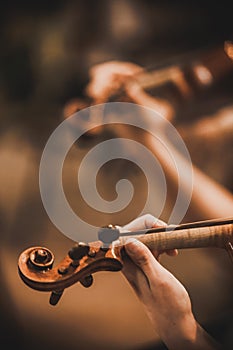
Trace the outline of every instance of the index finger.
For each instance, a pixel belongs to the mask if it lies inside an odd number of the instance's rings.
[[[133,231],[147,229],[159,227],[166,227],[167,225],[165,222],[157,218],[150,214],[146,214],[144,215],[139,217],[135,219],[126,225],[122,227],[122,231]]]

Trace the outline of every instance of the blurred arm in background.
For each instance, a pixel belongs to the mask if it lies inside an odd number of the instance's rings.
[[[143,106],[151,108],[163,116],[165,120],[173,121],[175,117],[175,112],[169,101],[149,95],[137,82],[135,78],[139,73],[143,72],[143,68],[135,64],[128,62],[112,61],[96,65],[90,69],[90,81],[86,89],[87,95],[93,100],[93,104],[107,102],[111,96],[116,95],[119,91],[123,89],[128,98],[133,102]],[[233,208],[233,195],[229,190],[202,171],[197,166],[193,165],[193,188],[192,197],[189,210],[194,218],[198,219],[208,219],[232,216]],[[190,184],[190,179],[186,171],[187,163],[186,159],[177,151],[166,136],[160,134],[169,149],[168,153],[155,138],[151,136],[147,136],[145,142],[147,147],[151,149],[159,161],[173,190],[170,192],[175,194],[178,187],[178,181],[180,181],[182,188],[189,188]],[[179,167],[183,169],[182,173],[177,174],[177,170],[174,164],[171,160],[171,155],[175,155],[176,159],[179,163]]]

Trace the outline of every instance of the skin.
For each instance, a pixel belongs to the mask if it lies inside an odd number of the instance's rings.
[[[192,304],[188,293],[184,286],[166,269],[159,262],[159,257],[163,253],[173,256],[179,254],[177,250],[163,252],[159,251],[151,251],[138,240],[129,238],[122,251],[122,255],[124,266],[122,272],[144,306],[147,314],[155,330],[168,349],[205,350],[221,349],[220,345],[211,337],[195,319],[192,309]],[[139,73],[143,71],[142,67],[128,62],[111,61],[94,66],[90,71],[90,81],[86,89],[86,94],[92,99],[93,104],[104,103],[120,89],[124,90],[126,94],[133,102],[153,109],[163,116],[165,120],[170,121],[174,120],[175,113],[169,102],[149,95],[139,86],[134,78]],[[194,220],[220,218],[225,218],[232,215],[233,203],[233,198],[230,192],[194,166],[193,171],[193,192],[190,207]],[[153,137],[147,137],[145,144],[156,156],[166,175],[170,194],[176,194],[178,180],[182,182],[184,190],[190,185],[190,178],[185,175],[186,161],[170,143],[168,139],[163,139],[169,149],[168,153]],[[126,231],[165,226],[166,223],[150,215],[146,215],[138,218],[122,228],[121,231]],[[171,159],[171,154],[184,170],[181,174],[177,174],[176,168]],[[121,130],[121,137],[127,137],[127,130]],[[161,138],[166,137],[161,134]]]
[[[134,102],[154,110],[164,117],[164,120],[171,121],[174,119],[175,113],[170,103],[165,100],[150,96],[140,87],[135,78],[137,74],[143,71],[143,68],[135,64],[129,62],[109,61],[92,67],[90,71],[90,80],[86,90],[88,96],[91,97],[96,104],[106,102],[108,98],[114,94],[118,89],[123,87],[128,97]],[[194,165],[192,165],[193,171],[193,186],[191,202],[187,212],[187,219],[193,221],[231,217],[233,209],[233,196],[231,192],[222,185],[218,183]],[[175,201],[178,186],[180,181],[185,194],[185,189],[190,187],[190,179],[185,170],[188,166],[186,160],[174,147],[166,136],[161,131],[160,138],[166,145],[169,152],[154,138],[151,136],[145,137],[145,146],[154,153],[165,173],[170,197],[171,197],[171,203]],[[184,171],[180,174],[177,173],[177,169],[172,159],[173,157],[179,165]],[[128,137],[128,131],[121,129],[121,137]]]
[[[107,62],[95,65],[90,69],[89,74],[90,79],[89,83],[86,88],[86,94],[90,97],[97,103],[103,103],[107,101],[109,97],[115,94],[119,89],[123,87],[125,83],[129,78],[134,76],[143,71],[143,68],[137,65],[130,62],[109,61]]]
[[[220,345],[206,332],[196,320],[193,314],[191,302],[188,293],[182,284],[166,269],[158,261],[160,255],[165,252],[154,251],[150,251],[146,246],[136,239],[129,238],[123,249],[127,254],[122,254],[124,265],[122,272],[129,283],[144,306],[147,314],[152,323],[153,327],[169,350],[181,349],[192,350],[196,349],[201,350],[206,350],[221,349]],[[156,227],[166,226],[166,224],[151,215],[145,215],[138,218],[122,228],[120,230],[135,230]],[[176,256],[178,252],[176,249],[165,253]]]

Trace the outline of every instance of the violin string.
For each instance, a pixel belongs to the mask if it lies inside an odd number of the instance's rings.
[[[228,218],[224,219],[221,219],[209,220],[186,223],[179,225],[169,225],[165,227],[154,228],[135,231],[123,232],[119,235],[122,237],[125,236],[144,235],[142,234],[157,233],[171,231],[175,230],[175,231],[179,230],[196,228],[207,227],[223,225],[229,224],[233,224],[233,218]]]

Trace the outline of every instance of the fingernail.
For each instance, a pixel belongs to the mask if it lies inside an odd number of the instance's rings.
[[[159,219],[157,219],[153,225],[153,227],[159,226],[163,227],[166,227],[167,225],[165,222]]]

